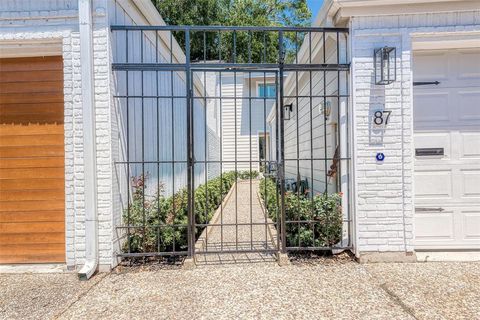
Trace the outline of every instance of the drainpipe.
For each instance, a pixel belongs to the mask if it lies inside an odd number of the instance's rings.
[[[81,87],[82,97],[83,131],[84,157],[84,182],[85,204],[85,263],[78,273],[79,280],[88,280],[94,273],[97,269],[98,263],[98,220],[97,211],[96,158],[95,123],[95,112],[93,62],[92,9],[92,4],[91,0],[79,0],[79,22],[80,44],[81,74],[82,83]]]

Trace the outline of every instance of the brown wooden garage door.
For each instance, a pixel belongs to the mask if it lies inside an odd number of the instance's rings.
[[[65,210],[64,175],[63,70],[62,57],[46,57],[42,58],[26,58],[0,59],[0,263],[40,263],[65,261]]]

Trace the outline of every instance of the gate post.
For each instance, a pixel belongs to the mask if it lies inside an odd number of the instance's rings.
[[[188,221],[188,232],[187,236],[188,248],[188,258],[194,258],[194,247],[195,241],[194,198],[193,193],[194,189],[193,160],[194,155],[193,144],[193,118],[192,95],[192,87],[190,61],[190,31],[187,27],[185,30],[185,58],[186,94],[187,118],[187,183]]]
[[[284,64],[285,54],[283,46],[283,31],[279,31],[279,36],[279,84],[279,132],[279,146],[277,172],[278,177],[280,181],[280,234],[281,246],[280,250],[281,254],[286,254],[286,226],[285,219],[286,221],[285,212],[285,177],[284,142],[284,110],[283,106],[284,102]]]

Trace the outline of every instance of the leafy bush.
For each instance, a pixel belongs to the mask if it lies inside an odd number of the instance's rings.
[[[341,239],[342,235],[342,222],[341,193],[328,194],[324,193],[315,195],[313,199],[302,195],[299,196],[295,193],[285,192],[285,215],[287,221],[311,221],[313,222],[286,223],[286,232],[287,246],[304,247],[324,247],[336,245]],[[271,178],[261,179],[260,186],[260,194],[263,200],[269,216],[275,222],[279,213],[279,207],[280,203],[277,204],[277,187],[275,181]]]
[[[133,192],[131,202],[128,207],[123,213],[123,221],[129,227],[129,236],[124,245],[123,251],[138,252],[151,252],[162,251],[167,252],[175,250],[182,251],[187,250],[188,200],[188,193],[186,189],[179,190],[173,196],[165,197],[163,184],[156,192],[154,196],[149,197],[145,195],[147,176],[132,177],[132,186]],[[235,182],[235,172],[227,172],[198,187],[194,193],[195,223],[208,223],[219,206]],[[258,177],[258,172],[237,172],[238,179],[246,179],[246,177]],[[195,236],[199,236],[204,228],[197,228]]]

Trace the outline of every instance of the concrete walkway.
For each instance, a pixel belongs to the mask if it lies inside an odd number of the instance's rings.
[[[106,275],[98,275],[88,282],[79,282],[74,274],[0,274],[0,319],[219,319],[480,319],[480,263],[443,263],[381,264],[361,265],[354,262],[325,260],[318,262],[309,261],[281,267],[274,263],[221,265],[200,267],[192,270],[175,269],[171,270],[163,269],[144,271],[137,269],[123,270]]]
[[[244,180],[238,182],[231,191],[225,204],[219,212],[216,219],[215,216],[210,223],[215,224],[221,224],[224,226],[215,226],[209,227],[209,233],[201,240],[202,245],[197,252],[196,257],[197,263],[204,264],[219,264],[231,263],[276,261],[274,254],[262,252],[245,252],[252,251],[276,250],[277,246],[274,227],[271,220],[266,218],[264,213],[258,196],[259,180]],[[211,251],[219,252],[238,251],[246,251],[241,253],[202,254]]]

